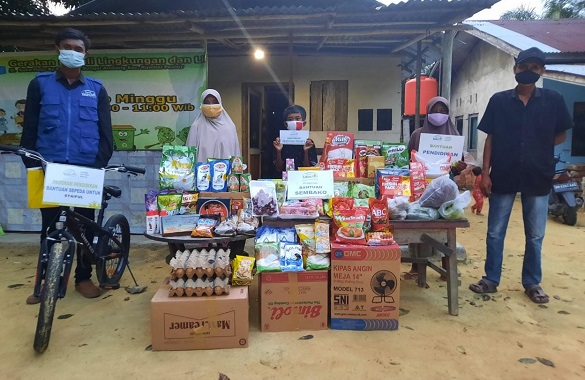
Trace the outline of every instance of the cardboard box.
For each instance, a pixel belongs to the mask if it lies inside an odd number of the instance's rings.
[[[398,330],[400,290],[400,265],[401,253],[398,245],[373,247],[352,245],[345,245],[333,243],[331,258],[331,328],[342,330]]]
[[[249,326],[248,314],[249,310],[248,295],[248,287],[232,287],[229,295],[202,297],[168,297],[168,287],[159,289],[151,301],[151,326],[152,350],[183,350],[206,349],[241,348],[248,346]]]
[[[262,332],[299,331],[304,330],[327,330],[328,304],[328,271],[308,271],[304,272],[272,273],[260,273],[260,328]]]
[[[163,237],[176,236],[189,236],[195,227],[199,218],[199,214],[186,214],[184,215],[180,215],[164,216],[160,217],[161,231]]]

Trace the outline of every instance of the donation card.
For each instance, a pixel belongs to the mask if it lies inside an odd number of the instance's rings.
[[[312,170],[308,171],[288,171],[287,192],[287,199],[307,199],[311,198],[324,199],[328,199],[333,198],[333,171],[329,170]]]
[[[43,203],[50,203],[65,206],[81,207],[97,209],[101,208],[102,195],[105,172],[103,169],[96,169],[79,166],[49,163],[46,167],[43,194]]]
[[[462,161],[462,156],[464,144],[464,136],[458,136],[422,133],[421,132],[418,153],[431,162],[435,162],[445,158],[450,153],[452,157],[451,162]]]
[[[309,137],[309,130],[280,130],[280,140],[283,145],[304,145],[306,141]]]

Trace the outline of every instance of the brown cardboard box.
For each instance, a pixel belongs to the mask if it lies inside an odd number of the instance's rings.
[[[260,273],[260,323],[262,332],[296,331],[303,330],[322,330],[327,329],[328,306],[328,271],[308,271],[304,272],[272,273]]]
[[[342,330],[398,330],[400,290],[400,265],[401,253],[398,245],[373,247],[352,245],[345,245],[333,243],[331,258],[331,328]]]
[[[248,287],[232,287],[229,295],[194,297],[168,297],[168,287],[159,289],[151,301],[151,326],[152,350],[181,350],[239,348],[248,346],[249,325],[248,316],[249,305],[248,300]]]

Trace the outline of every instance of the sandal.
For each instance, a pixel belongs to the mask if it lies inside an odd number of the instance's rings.
[[[469,285],[469,289],[476,293],[481,294],[492,293],[496,293],[497,291],[497,286],[490,282],[484,279],[481,279],[476,283]]]
[[[543,290],[539,285],[533,285],[525,288],[525,294],[529,297],[531,301],[535,303],[540,304],[548,303],[549,301],[549,297]]]

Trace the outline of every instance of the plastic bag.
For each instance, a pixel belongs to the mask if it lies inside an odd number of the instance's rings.
[[[405,220],[407,215],[408,210],[410,206],[409,199],[408,197],[399,196],[394,198],[388,198],[388,208],[390,220]]]
[[[437,220],[440,216],[439,212],[436,209],[427,207],[421,207],[417,201],[411,204],[406,217],[407,220]]]
[[[454,200],[459,194],[458,186],[454,181],[450,179],[448,175],[443,175],[431,181],[422,195],[419,202],[422,207],[426,207],[439,208],[443,203]]]
[[[446,219],[460,219],[464,218],[464,208],[468,206],[472,199],[471,194],[468,190],[459,195],[453,200],[443,203],[440,207],[438,211],[441,216]]]

